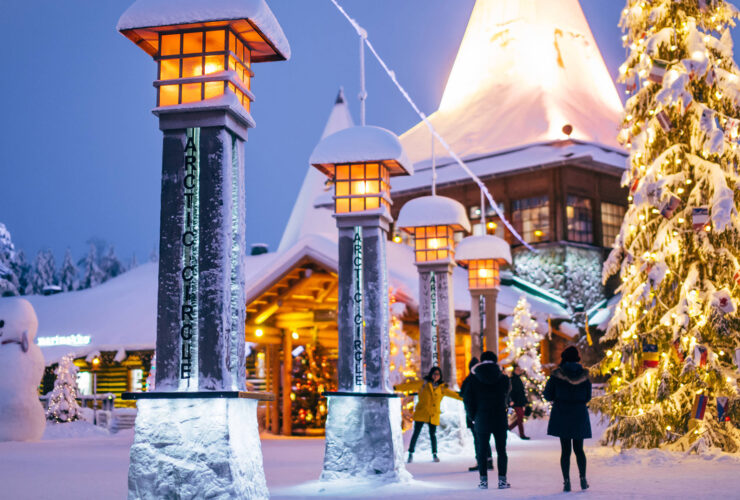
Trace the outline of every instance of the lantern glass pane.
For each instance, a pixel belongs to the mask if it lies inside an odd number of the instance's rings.
[[[209,99],[223,95],[224,91],[224,82],[220,81],[214,82],[205,82],[205,99]]]
[[[162,40],[160,52],[162,56],[172,55],[176,55],[180,54],[180,34],[169,34],[167,35],[162,35]]]
[[[196,102],[201,100],[201,83],[193,83],[189,84],[182,84],[182,103]]]
[[[202,75],[202,57],[192,57],[188,58],[183,58],[183,78],[193,77]]]
[[[236,54],[237,42],[237,37],[233,32],[229,32],[229,50],[235,54]]]
[[[337,199],[336,202],[336,213],[345,213],[349,212],[349,199],[344,198],[346,199]]]
[[[339,179],[349,179],[349,166],[347,165],[337,165],[336,170],[336,178]]]
[[[349,183],[347,182],[336,182],[335,187],[335,195],[338,196],[348,196],[349,194]]]
[[[380,185],[378,181],[367,181],[365,184],[366,193],[371,194],[375,194],[380,192]]]
[[[225,51],[225,31],[221,30],[217,30],[213,31],[206,31],[206,52],[210,52]]]
[[[205,56],[205,74],[210,74],[224,71],[224,56],[219,55],[217,56]]]
[[[366,177],[369,179],[379,179],[380,174],[379,173],[379,165],[375,163],[368,163],[366,167]]]
[[[166,106],[175,105],[179,103],[179,85],[164,85],[159,88],[159,106]]]
[[[238,59],[242,60],[243,56],[244,44],[239,40],[237,40],[237,45],[236,52],[235,52]]]
[[[375,197],[371,197],[366,199],[367,203],[366,204],[366,210],[370,210],[379,208],[379,198]]]
[[[352,164],[351,167],[351,176],[353,180],[363,180],[365,179],[364,170],[364,164]]]
[[[203,52],[203,32],[193,32],[189,33],[183,33],[183,54],[194,54]]]
[[[350,202],[351,211],[353,212],[360,211],[364,211],[364,198],[352,198]]]
[[[180,59],[161,59],[160,62],[160,71],[159,80],[165,80],[176,79],[180,77]]]

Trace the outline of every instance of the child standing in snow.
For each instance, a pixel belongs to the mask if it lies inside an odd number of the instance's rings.
[[[561,363],[552,373],[546,384],[544,392],[544,397],[553,403],[548,428],[548,435],[559,437],[561,444],[561,469],[564,480],[564,491],[571,491],[570,477],[569,475],[571,448],[574,452],[580,476],[580,482],[582,490],[588,489],[589,485],[586,479],[586,458],[583,446],[584,439],[592,437],[588,411],[586,404],[590,401],[592,387],[586,370],[579,364],[580,358],[578,350],[575,346],[570,346],[561,353]]]
[[[440,407],[443,396],[451,397],[459,400],[462,399],[457,393],[449,389],[443,381],[443,375],[441,369],[435,366],[422,381],[414,381],[394,386],[397,391],[413,391],[418,392],[418,402],[415,409],[413,418],[414,422],[414,428],[408,451],[408,463],[412,463],[415,445],[424,424],[428,425],[434,463],[439,461],[437,454],[436,428],[439,424],[441,411]]]

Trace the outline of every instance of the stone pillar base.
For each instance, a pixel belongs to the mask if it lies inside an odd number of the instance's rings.
[[[190,498],[229,499],[267,499],[269,495],[265,480],[256,413],[258,401],[249,399],[150,399],[138,401],[138,411],[135,427],[135,439],[130,451],[130,463],[128,479],[128,499]]]
[[[353,478],[358,479],[376,479],[386,482],[396,482],[409,480],[412,476],[405,470],[401,420],[401,399],[396,397],[360,396],[336,396],[328,395],[328,413],[326,425],[326,444],[323,471],[321,475],[322,481]]]
[[[474,448],[472,434],[466,424],[464,404],[460,400],[444,397],[441,402],[440,424],[436,431],[438,453],[443,454],[458,455],[467,453],[474,457]],[[431,459],[431,444],[426,425],[418,438],[415,451],[415,459],[424,460],[426,453]]]

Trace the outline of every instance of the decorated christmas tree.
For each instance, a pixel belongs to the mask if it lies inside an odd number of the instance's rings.
[[[390,328],[389,332],[390,342],[390,381],[392,386],[411,381],[418,377],[420,361],[418,354],[417,343],[404,331],[402,317],[406,307],[402,302],[398,302],[392,288],[389,293],[390,301]],[[402,398],[402,412],[404,427],[411,425],[413,416],[414,402],[414,396],[407,395]]]
[[[49,405],[46,415],[48,420],[61,423],[74,421],[82,418],[80,407],[76,400],[78,389],[76,380],[77,368],[74,364],[72,356],[67,355],[61,359],[55,372],[56,378],[53,389],[50,395]]]
[[[626,104],[620,140],[629,150],[629,163],[622,182],[630,190],[630,204],[613,250],[604,266],[604,279],[619,272],[621,297],[605,335],[606,356],[599,366],[601,374],[608,377],[606,394],[593,401],[591,407],[604,413],[610,422],[603,441],[630,447],[657,447],[701,451],[713,446],[730,452],[740,449],[737,358],[732,359],[740,343],[740,321],[736,309],[740,293],[740,221],[736,207],[740,200],[738,138],[740,111],[740,74],[734,59],[730,30],[739,11],[725,0],[629,0],[622,16],[623,40],[630,53],[619,72],[631,95]]]
[[[511,328],[507,335],[507,345],[508,355],[505,361],[521,368],[524,372],[521,377],[528,398],[532,405],[533,415],[536,417],[545,415],[549,413],[549,404],[542,398],[546,379],[541,363],[539,350],[543,335],[537,332],[537,323],[532,317],[529,304],[523,295],[519,300],[514,310],[514,314]]]
[[[313,345],[307,345],[302,353],[293,362],[292,401],[292,423],[293,429],[324,428],[327,414],[326,398],[321,394],[326,391],[336,390],[336,367],[329,359],[327,349],[317,342]]]

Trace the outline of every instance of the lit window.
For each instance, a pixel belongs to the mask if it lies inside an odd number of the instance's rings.
[[[85,371],[79,371],[76,376],[76,378],[78,389],[78,395],[93,395],[93,378],[91,372]]]
[[[593,215],[591,199],[568,195],[566,210],[567,218],[568,240],[570,241],[593,244],[594,240],[593,235]]]
[[[549,202],[547,196],[516,200],[512,202],[512,221],[515,228],[521,235],[524,240],[529,243],[534,242],[548,241],[550,237],[550,217]]]
[[[250,50],[231,29],[218,28],[209,30],[160,35],[160,52],[156,58],[159,63],[159,81],[158,106],[167,106],[195,102],[222,96],[228,89],[232,91],[245,109],[249,111],[251,102],[248,92],[251,86]],[[204,80],[206,81],[181,81],[186,78]],[[224,73],[227,68],[234,73],[230,74]],[[213,75],[212,79],[204,78]]]
[[[602,232],[603,238],[603,246],[609,248],[613,246],[615,239],[619,233],[623,221],[624,215],[626,211],[626,207],[619,205],[610,203],[602,202],[601,207]]]
[[[377,163],[358,163],[354,164],[341,164],[336,166],[334,181],[335,191],[335,213],[359,212],[378,209],[382,206],[390,210],[389,177],[389,169],[385,165]]]
[[[141,369],[131,369],[129,372],[129,387],[131,392],[139,392],[143,391],[144,383],[144,371]]]
[[[414,227],[414,239],[416,262],[426,262],[446,259],[454,255],[454,237],[452,227],[444,225],[436,226]]]

